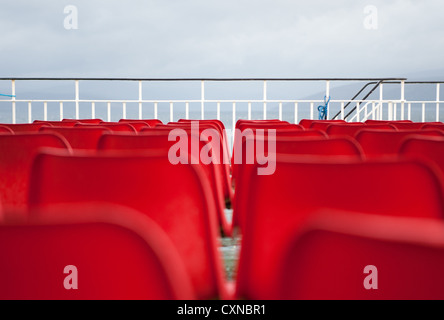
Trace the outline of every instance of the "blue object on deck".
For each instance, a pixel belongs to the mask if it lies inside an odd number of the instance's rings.
[[[0,96],[9,97],[17,97],[14,95],[10,95],[0,94]]]
[[[322,105],[318,106],[319,116],[319,120],[327,120],[328,108],[329,103],[331,99],[331,97],[330,96],[327,101],[327,97],[325,95],[324,99],[325,105]]]

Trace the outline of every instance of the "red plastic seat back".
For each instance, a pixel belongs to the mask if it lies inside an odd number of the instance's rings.
[[[33,123],[31,124],[2,124],[0,125],[5,126],[12,130],[15,133],[20,133],[37,132],[41,129],[39,128],[51,126],[50,124],[46,123]]]
[[[68,300],[139,299],[150,300],[193,299],[194,295],[183,262],[166,234],[150,219],[128,208],[105,205],[82,204],[61,206],[48,212],[39,212],[29,223],[0,223],[0,299],[15,300],[31,299],[44,300]]]
[[[8,134],[12,134],[14,133],[13,130],[6,126],[0,125],[0,133],[4,134],[4,133]]]
[[[444,298],[442,271],[444,267],[444,227],[443,223],[416,219],[394,218],[385,218],[355,214],[342,215],[330,213],[307,226],[303,233],[294,235],[284,250],[283,259],[278,262],[279,266],[275,274],[277,286],[274,299],[317,300],[439,300]]]
[[[75,128],[79,127],[82,128],[106,128],[112,131],[113,132],[124,132],[137,133],[136,129],[131,125],[127,123],[109,123],[101,122],[101,123],[97,125],[93,124],[88,124],[80,123],[75,125]]]
[[[146,124],[150,127],[154,127],[159,124],[162,124],[162,121],[157,119],[121,119],[120,118],[119,123],[137,123],[137,122]]]
[[[427,165],[414,161],[373,161],[369,162],[351,161],[329,161],[283,156],[278,156],[275,174],[260,177],[253,172],[250,177],[249,192],[246,200],[248,209],[245,216],[245,226],[243,230],[243,241],[238,274],[238,296],[253,299],[270,299],[269,289],[274,287],[274,280],[267,275],[272,273],[275,265],[289,236],[294,235],[314,212],[325,209],[359,212],[384,216],[424,218],[440,221],[444,218],[444,204],[442,194],[442,186],[434,170]]]
[[[424,130],[439,130],[444,131],[444,123],[425,123],[423,127],[421,128]]]
[[[362,152],[360,147],[353,139],[344,137],[342,138],[308,138],[304,139],[292,138],[276,138],[276,154],[308,156],[314,156],[321,157],[325,159],[351,159],[358,160],[362,159]],[[258,175],[258,168],[270,166],[270,164],[258,165],[256,156],[253,164],[247,163],[247,157],[244,156],[242,164],[236,166],[237,171],[235,172],[236,176],[236,189],[234,205],[233,224],[235,227],[239,226],[242,230],[249,224],[246,219],[247,211],[250,210],[248,201],[251,185],[251,179],[252,175]],[[268,144],[268,139],[256,139],[256,143],[263,143],[266,147]],[[243,143],[244,154],[247,149],[247,141],[253,142],[252,137]],[[299,180],[294,182],[304,184],[306,181],[298,179]],[[276,163],[276,171],[279,164],[280,163]],[[274,161],[270,156],[269,161]],[[267,148],[264,149],[268,152]]]
[[[66,127],[73,127],[79,122],[73,121],[50,121],[36,120],[32,123],[37,124],[47,124],[51,126]]]
[[[127,206],[137,210],[151,218],[168,234],[184,261],[198,298],[203,299],[217,298],[224,294],[222,285],[223,271],[217,247],[218,225],[214,206],[211,200],[211,188],[205,179],[201,168],[193,165],[174,165],[170,163],[164,152],[155,153],[151,152],[144,155],[130,155],[126,152],[109,152],[97,154],[83,153],[71,156],[64,153],[48,152],[37,155],[31,179],[30,206],[36,206],[69,203],[102,201]]]
[[[359,131],[365,129],[369,129],[369,125],[358,123],[350,123],[346,124],[331,124],[327,127],[326,132],[329,136],[338,136],[343,135],[348,136],[353,138]],[[378,130],[397,131],[396,127],[392,125],[386,124],[388,125],[372,125],[370,128],[373,130]]]
[[[356,140],[360,143],[365,155],[371,157],[375,157],[387,155],[397,155],[401,144],[405,138],[412,135],[435,136],[444,136],[444,133],[436,130],[413,130],[392,132],[386,131],[366,130],[362,130],[356,134]]]
[[[415,122],[410,123],[398,122],[393,122],[390,124],[394,126],[399,130],[420,130],[424,128],[425,123]]]
[[[386,124],[403,123],[414,123],[410,120],[400,120],[396,121],[380,120],[367,120],[364,122],[368,125],[377,125]]]
[[[42,132],[55,132],[63,136],[69,143],[73,149],[79,149],[96,150],[98,142],[101,136],[106,133],[111,133],[111,130],[106,128],[96,127],[77,127],[73,128],[57,127],[47,127],[40,130]]]
[[[71,122],[87,124],[99,124],[104,121],[100,119],[64,119],[61,121],[66,122]]]
[[[312,122],[311,123],[309,128],[312,129],[320,130],[324,132],[326,132],[327,129],[330,124],[347,123],[343,120],[316,120]]]
[[[26,208],[27,203],[30,175],[32,164],[36,155],[40,149],[45,147],[66,149],[70,149],[68,142],[62,136],[51,133],[32,133],[24,134],[6,135],[0,135],[0,201],[6,209],[15,210],[22,210]]]

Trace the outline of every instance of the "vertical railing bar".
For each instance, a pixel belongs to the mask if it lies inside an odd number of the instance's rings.
[[[384,84],[382,82],[379,87],[380,87],[379,94],[379,99],[380,103],[379,110],[379,120],[382,120],[383,118],[383,88]]]
[[[412,120],[411,117],[411,103],[408,103],[408,120]]]
[[[47,121],[48,119],[47,104],[46,100],[44,103],[44,121]]]
[[[439,122],[440,115],[440,111],[439,109],[440,105],[439,100],[440,102],[440,83],[437,83],[436,92],[436,121]]]
[[[345,116],[345,109],[344,111],[345,103],[343,102],[341,102],[341,119],[344,120]]]
[[[220,110],[221,112],[220,107],[221,106],[220,102],[217,102],[217,120],[220,120]]]
[[[96,112],[95,107],[95,102],[92,102],[91,109],[91,115],[92,119],[95,119],[96,115],[94,114],[96,114],[95,110]]]
[[[30,100],[28,103],[28,123],[32,123],[32,103]]]
[[[279,102],[279,120],[283,121],[282,120],[283,116],[282,103],[283,102]]]
[[[392,120],[396,121],[397,119],[397,103],[394,103],[393,107],[394,109],[393,113],[394,119]]]
[[[266,79],[263,83],[263,98],[264,102],[263,107],[263,119],[266,120],[267,118],[267,82]]]
[[[107,104],[107,121],[110,122],[111,120],[111,104],[109,101]]]
[[[401,120],[404,120],[405,118],[404,114],[405,112],[405,82],[403,79],[401,82]]]
[[[60,121],[62,121],[64,117],[64,106],[63,101],[60,101],[59,105],[59,109]]]
[[[234,144],[234,137],[236,122],[236,102],[233,102],[232,107],[232,141]]]
[[[155,102],[154,105],[154,118],[157,119],[158,119],[158,102]]]
[[[205,81],[201,81],[201,119],[204,120],[204,106],[205,102],[204,104],[205,98]]]
[[[357,110],[356,108],[357,113],[356,114],[356,118],[357,122],[360,122],[360,112],[361,112],[360,108],[360,104],[358,101],[357,106]]]
[[[375,120],[376,118],[376,103],[374,100],[372,103],[372,120]]]
[[[122,114],[122,118],[125,119],[127,118],[126,114],[127,114],[126,102],[123,102],[122,108],[123,110]]]
[[[295,102],[294,108],[295,120],[295,124],[298,124],[299,120],[298,117],[299,119],[298,114],[298,102]]]
[[[326,100],[327,102],[330,96],[330,81],[326,81]],[[330,108],[327,108],[327,117],[326,119],[328,120],[330,116]]]
[[[79,111],[79,80],[75,80],[75,105],[76,119],[78,119],[80,118]]]
[[[251,120],[252,116],[252,103],[250,102],[248,102],[248,120]]]
[[[12,80],[11,84],[12,100],[12,123],[15,124],[16,122],[16,101],[15,103],[16,97],[15,98],[16,94],[15,80]]]
[[[310,105],[310,119],[313,120],[314,120],[314,102],[311,102]]]
[[[174,114],[173,106],[173,102],[170,102],[170,122],[173,122],[174,120],[174,116],[173,112]]]
[[[422,122],[423,122],[427,121],[424,119],[426,119],[425,112],[425,102],[423,102],[422,105]]]
[[[185,108],[186,114],[186,116],[185,116],[188,121],[189,117],[189,102],[186,102]]]
[[[142,85],[142,81],[139,81],[139,120],[142,120],[143,117],[142,112],[142,102],[143,98]]]

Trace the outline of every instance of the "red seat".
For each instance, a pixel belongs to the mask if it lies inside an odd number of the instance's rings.
[[[442,194],[442,186],[434,170],[425,164],[410,160],[374,161],[334,161],[310,159],[302,159],[295,156],[278,155],[276,167],[276,171],[273,175],[261,176],[251,173],[249,194],[246,199],[248,210],[245,216],[245,228],[243,228],[242,247],[237,278],[237,296],[242,298],[267,300],[275,297],[268,291],[275,286],[274,280],[271,276],[275,270],[276,264],[287,242],[289,236],[300,230],[306,220],[316,211],[325,209],[340,210],[395,217],[415,217],[440,221],[444,218],[444,204]]]
[[[193,126],[186,124],[181,125],[158,125],[154,128],[148,128],[142,129],[141,134],[146,133],[154,133],[158,132],[169,133],[173,130],[178,129],[184,130],[190,137],[192,133],[197,134],[201,136],[204,131],[209,130],[219,137],[219,146],[214,145],[213,148],[218,149],[220,154],[219,164],[213,164],[219,172],[222,178],[222,186],[225,198],[227,203],[229,204],[232,202],[233,196],[232,184],[231,182],[229,160],[229,154],[227,149],[224,145],[224,139],[222,139],[218,133],[217,129],[215,129],[214,125],[204,124],[199,124],[199,131],[196,124],[194,128]]]
[[[46,128],[41,128],[40,132],[55,132],[63,136],[69,143],[73,149],[81,149],[96,150],[100,138],[103,134],[113,132],[109,129],[100,127],[77,127],[73,128],[59,127],[44,127]]]
[[[61,135],[50,133],[24,133],[12,135],[0,135],[0,202],[9,210],[16,210],[18,211],[26,209],[27,203],[31,167],[35,156],[41,148],[47,147],[69,149],[69,143]]]
[[[420,130],[424,128],[425,123],[415,122],[410,123],[398,122],[393,122],[390,124],[394,126],[399,130]]]
[[[353,138],[360,130],[367,129],[378,130],[397,131],[396,127],[392,125],[388,124],[384,125],[374,125],[370,126],[362,123],[350,123],[344,124],[331,124],[327,127],[326,132],[329,136],[339,136],[343,135],[348,136]]]
[[[289,124],[289,122],[280,120],[278,119],[258,120],[250,120],[244,119],[240,119],[236,122],[235,129],[238,129],[240,125],[251,124],[260,124],[264,125],[265,124],[278,124],[280,123]]]
[[[112,131],[113,132],[124,132],[137,133],[136,129],[131,125],[127,123],[110,123],[102,122],[98,125],[92,124],[79,123],[74,126],[75,128],[80,127],[101,128],[106,128]]]
[[[103,152],[99,154],[86,152],[70,155],[63,152],[46,152],[38,155],[34,164],[31,180],[30,204],[32,207],[56,204],[98,201],[103,201],[126,206],[137,210],[150,217],[168,234],[184,262],[198,299],[208,299],[225,297],[225,289],[221,257],[217,250],[218,242],[218,224],[213,202],[209,200],[212,196],[210,187],[205,179],[203,169],[194,165],[172,165],[163,152],[151,152],[144,155],[130,155],[126,152]]]
[[[368,125],[377,125],[386,124],[403,123],[414,123],[410,120],[400,120],[396,121],[382,120],[367,120],[364,122]]]
[[[50,124],[46,123],[34,123],[30,124],[0,124],[3,126],[7,127],[13,131],[15,133],[35,132],[38,132],[42,127],[47,126],[45,127],[51,126]]]
[[[326,130],[330,124],[347,123],[343,120],[316,120],[312,122],[311,123],[309,128],[312,129],[320,130],[326,132]]]
[[[423,127],[421,128],[424,130],[439,130],[444,131],[444,123],[425,123]]]
[[[47,124],[50,126],[69,127],[73,127],[79,122],[75,121],[50,121],[36,120],[32,123],[37,124]]]
[[[124,150],[132,152],[143,151],[163,150],[165,155],[168,155],[169,151],[176,141],[169,141],[169,132],[163,131],[155,131],[145,132],[139,135],[117,134],[102,136],[98,144],[98,150]],[[227,222],[224,211],[225,205],[225,200],[223,190],[222,177],[221,173],[213,163],[205,164],[204,165],[200,160],[198,165],[203,169],[206,179],[211,186],[211,190],[213,194],[213,199],[222,232],[225,236],[231,236],[231,225]],[[188,140],[188,154],[191,155],[191,139]],[[200,150],[207,144],[201,141],[200,140],[199,149]],[[191,163],[191,158],[189,158],[187,163]]]
[[[433,130],[406,130],[394,132],[375,130],[361,130],[356,134],[356,139],[360,144],[366,157],[377,157],[387,155],[394,155],[398,153],[402,141],[407,137],[412,135],[433,136],[444,136],[444,132]]]
[[[184,264],[165,232],[150,219],[144,215],[128,208],[99,204],[87,204],[75,205],[71,204],[33,213],[33,217],[26,223],[10,222],[0,222],[0,300],[98,300],[109,299],[113,300],[130,299],[156,300],[189,299],[195,298]],[[76,284],[78,289],[66,289]],[[77,276],[77,281],[69,279]]]
[[[400,155],[406,156],[433,162],[439,169],[441,173],[441,177],[444,183],[444,137],[432,137],[416,136],[412,136],[408,137],[403,141],[399,150]]]
[[[99,123],[104,122],[100,119],[64,119],[61,121],[66,122],[73,122],[87,124],[101,124]]]
[[[137,122],[146,124],[150,127],[154,127],[159,124],[162,124],[162,121],[157,119],[120,119],[119,122],[122,123],[137,123]]]
[[[2,133],[12,134],[14,133],[13,130],[6,126],[2,125],[0,125],[0,133],[4,134]]]
[[[324,137],[322,138],[306,138],[302,139],[294,138],[276,138],[276,153],[280,154],[308,156],[317,156],[330,159],[334,158],[345,159],[343,158],[362,159],[362,151],[359,145],[353,139],[344,137],[340,138],[333,138],[329,139]],[[243,230],[248,223],[246,220],[247,211],[250,210],[248,200],[251,188],[251,177],[259,175],[257,169],[269,165],[258,165],[256,156],[253,163],[248,163],[244,156],[242,164],[238,165],[237,170],[236,189],[233,210],[233,227],[239,227]],[[243,144],[243,150],[247,150],[247,141],[253,142],[255,138],[249,137]],[[265,146],[268,144],[268,138],[261,139]],[[256,137],[256,143],[261,140]],[[273,161],[271,158],[269,161]],[[297,180],[295,183],[299,183]]]
[[[270,289],[274,299],[307,300],[439,300],[444,299],[444,279],[442,272],[444,265],[444,226],[442,222],[429,221],[425,219],[390,218],[355,214],[342,214],[331,212],[328,214],[320,215],[306,226],[302,233],[295,234],[288,240],[281,258],[275,263],[279,266],[271,277],[275,278],[276,287]],[[376,286],[377,289],[370,290],[369,285]]]

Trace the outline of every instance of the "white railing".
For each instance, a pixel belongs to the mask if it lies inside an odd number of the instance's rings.
[[[403,120],[407,119],[419,121],[433,120],[440,121],[440,106],[444,101],[440,101],[440,82],[409,82],[405,79],[390,78],[376,79],[268,79],[264,78],[244,79],[135,79],[99,78],[0,78],[1,82],[10,81],[10,92],[1,92],[0,107],[0,112],[10,107],[10,113],[0,113],[0,122],[8,122],[17,123],[18,115],[21,119],[26,118],[28,122],[32,122],[34,117],[34,109],[36,105],[43,106],[43,115],[40,120],[48,120],[48,105],[58,105],[58,119],[63,119],[66,114],[65,109],[68,104],[74,105],[75,111],[74,118],[79,118],[81,105],[88,104],[90,108],[90,117],[94,119],[97,115],[96,110],[98,105],[106,105],[106,114],[105,121],[111,121],[112,115],[111,105],[121,104],[122,118],[126,118],[129,106],[137,105],[137,118],[142,119],[143,109],[152,106],[154,118],[159,118],[159,111],[169,113],[169,121],[175,121],[175,105],[185,105],[185,118],[190,118],[190,106],[200,106],[200,119],[206,119],[206,107],[211,104],[216,105],[216,118],[223,121],[229,130],[234,127],[239,115],[237,107],[241,105],[247,107],[246,119],[253,119],[252,106],[259,106],[263,109],[260,115],[253,118],[267,119],[270,113],[268,109],[271,104],[277,106],[276,118],[284,119],[283,110],[292,109],[293,115],[290,120],[287,115],[285,120],[296,123],[300,121],[302,117],[314,119],[318,117],[318,105],[324,104],[324,100],[270,99],[268,92],[268,83],[273,82],[296,82],[300,83],[315,82],[323,82],[325,86],[325,97],[332,97],[328,110],[328,119],[334,117],[333,110],[337,111],[338,119],[345,119],[351,122],[370,119]],[[132,99],[82,99],[80,92],[80,83],[86,84],[90,81],[110,81],[133,82],[137,85],[138,95]],[[60,81],[73,83],[73,99],[22,99],[21,94],[16,92],[16,83],[27,81]],[[151,99],[144,96],[143,87],[144,82],[196,82],[200,83],[200,99]],[[206,84],[210,82],[251,82],[262,83],[262,99],[206,99]],[[331,84],[338,82],[366,82],[377,84],[373,91],[379,90],[379,99],[373,99],[335,100]],[[425,101],[406,101],[405,96],[405,89],[416,84],[426,84],[436,86],[436,97]],[[399,99],[384,99],[384,88],[388,85],[399,86]],[[27,105],[27,109],[17,108],[18,103]],[[412,113],[413,108],[417,116],[415,120]],[[169,105],[169,110],[164,109],[163,105]],[[51,118],[55,119],[52,111]],[[428,116],[432,110],[432,117]],[[159,109],[162,104],[162,110]]]

